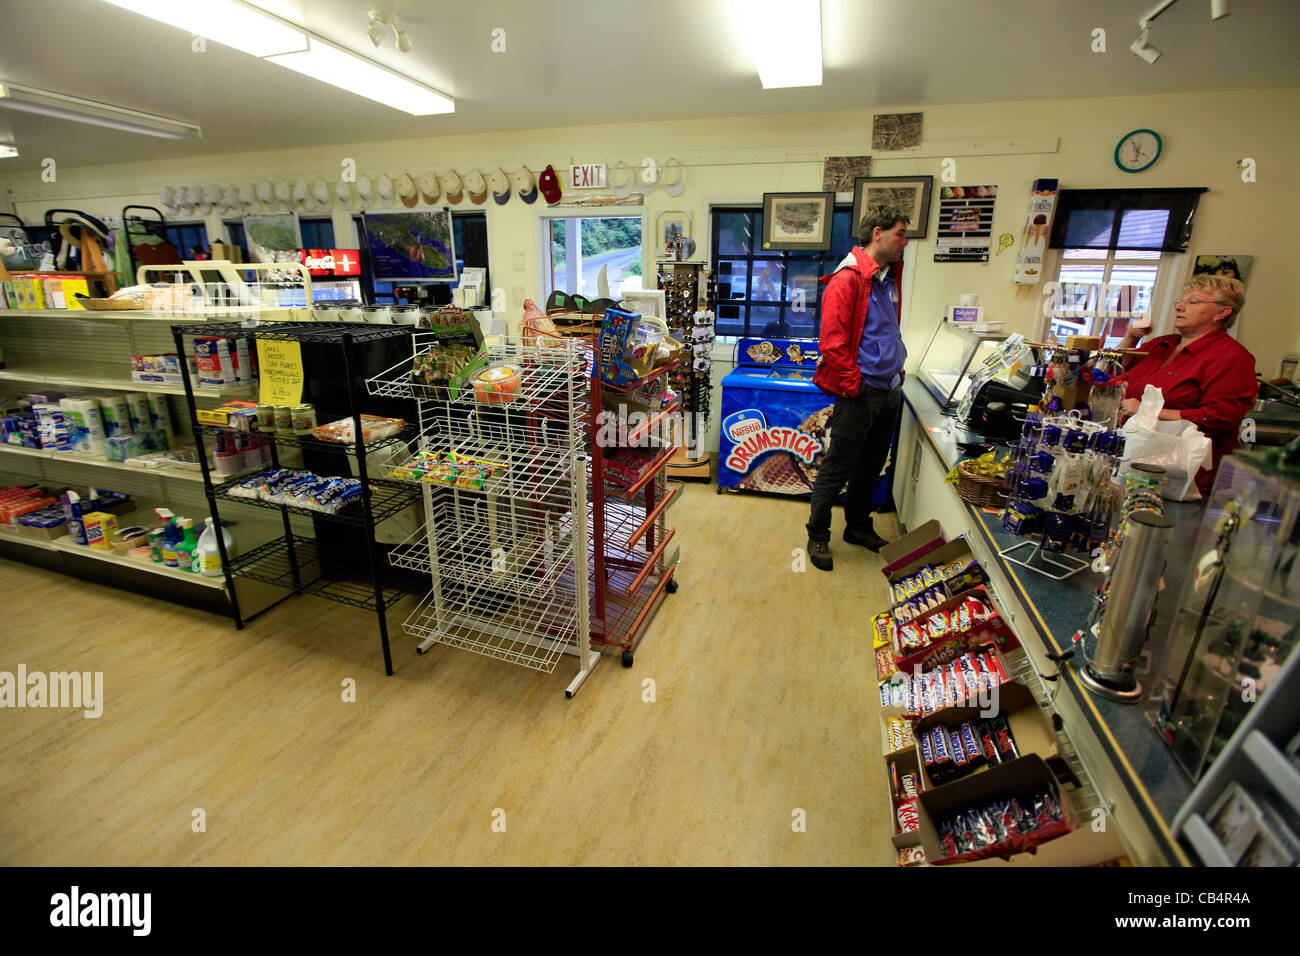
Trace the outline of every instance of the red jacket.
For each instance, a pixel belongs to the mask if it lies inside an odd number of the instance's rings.
[[[826,286],[822,296],[818,364],[812,380],[823,392],[844,397],[855,397],[861,389],[862,377],[857,358],[866,320],[871,279],[879,269],[879,264],[860,247],[854,246],[850,255],[855,262],[843,265],[833,273],[820,279]]]

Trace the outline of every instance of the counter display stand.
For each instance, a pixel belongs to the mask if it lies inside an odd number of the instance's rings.
[[[716,281],[705,263],[678,261],[659,262],[657,276],[658,288],[665,292],[665,319],[671,333],[685,343],[687,355],[670,374],[669,382],[679,396],[683,432],[679,437],[682,447],[667,465],[668,474],[672,479],[711,481],[711,455],[698,451],[711,410],[712,347],[715,336],[713,315],[716,299]],[[702,313],[707,316],[707,322],[695,318]]]
[[[408,440],[408,433],[369,443],[347,444],[317,440],[311,435],[276,434],[270,445],[272,464],[268,469],[240,474],[223,481],[214,477],[201,453],[203,483],[215,524],[220,522],[219,507],[231,503],[279,512],[283,533],[230,559],[221,535],[217,539],[237,629],[246,623],[234,590],[235,579],[244,578],[376,612],[386,675],[393,674],[386,618],[387,609],[412,588],[409,582],[385,575],[386,566],[375,536],[375,525],[419,502],[418,492],[406,483],[370,477],[366,459]],[[317,399],[319,423],[347,416],[352,419],[356,436],[362,435],[360,400],[363,394],[352,370],[357,367],[356,346],[370,341],[411,336],[410,327],[379,325],[284,323],[250,328],[239,324],[175,325],[173,331],[177,353],[187,354],[185,338],[195,336],[242,337],[313,344],[339,349],[348,386],[344,395],[332,396],[333,406]],[[363,490],[360,500],[346,505],[334,514],[232,494],[248,478],[279,468],[282,451],[287,447],[329,454],[340,462],[336,474],[347,475],[351,458]],[[323,554],[316,539],[294,528],[290,520],[301,518],[364,529],[365,548],[344,562]],[[200,449],[222,429],[197,422],[195,388],[187,372],[184,383],[191,424]]]

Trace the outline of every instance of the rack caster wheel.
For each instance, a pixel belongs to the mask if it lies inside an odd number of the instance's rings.
[[[626,650],[622,652],[621,657],[622,666],[626,668],[630,668],[633,666],[634,656],[632,652]]]
[[[665,591],[670,594],[677,593],[679,585],[676,579],[670,579],[665,585]]]

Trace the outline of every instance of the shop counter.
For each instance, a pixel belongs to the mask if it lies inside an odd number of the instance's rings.
[[[1103,577],[1088,568],[1060,582],[1005,560],[998,552],[1026,540],[1004,532],[997,517],[963,501],[944,477],[964,456],[955,442],[944,437],[941,409],[924,385],[911,376],[905,383],[893,490],[901,528],[913,527],[938,518],[948,538],[965,533],[972,551],[991,579],[993,593],[1039,673],[1049,678],[1059,673],[1059,679],[1049,682],[1065,730],[1110,808],[1110,818],[1136,865],[1185,865],[1190,862],[1170,831],[1170,823],[1191,792],[1191,785],[1147,720],[1145,703],[1127,705],[1105,700],[1084,689],[1077,673],[1083,662],[1071,660],[1058,665],[1046,655],[1064,653],[1092,610],[1092,594]],[[1166,513],[1175,523],[1168,550],[1170,557],[1147,652],[1158,655],[1168,632],[1201,518],[1203,504],[1166,502]],[[1150,675],[1138,673],[1146,691]]]

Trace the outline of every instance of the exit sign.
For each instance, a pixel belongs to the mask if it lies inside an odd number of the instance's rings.
[[[606,164],[580,164],[571,166],[571,180],[572,188],[578,189],[593,188],[606,188]]]

